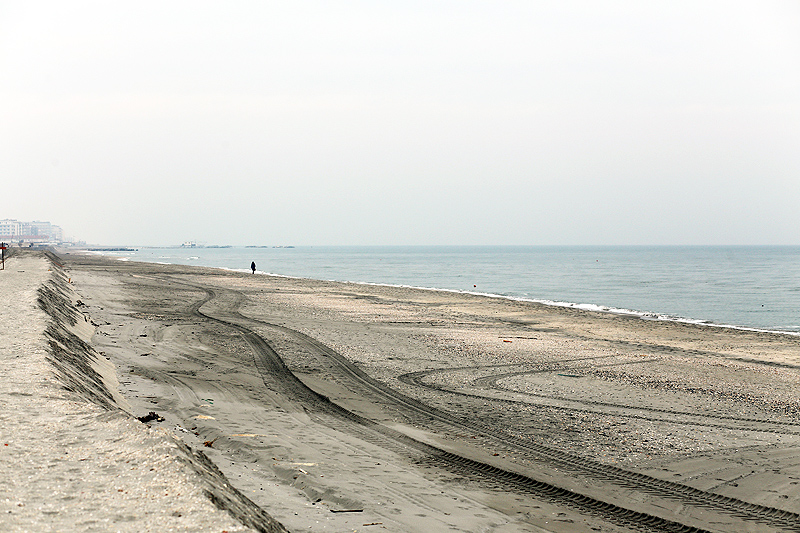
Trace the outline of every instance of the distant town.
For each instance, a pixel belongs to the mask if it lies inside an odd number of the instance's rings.
[[[0,220],[0,241],[11,244],[15,243],[19,245],[38,245],[61,244],[65,242],[62,228],[49,222],[43,221],[35,221],[29,222],[10,219]]]

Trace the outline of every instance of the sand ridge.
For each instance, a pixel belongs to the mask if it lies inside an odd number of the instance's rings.
[[[52,300],[43,306],[42,298],[69,298],[66,278],[49,286],[60,275],[58,267],[41,254],[19,252],[8,260],[0,278],[0,291],[4,296],[4,305],[0,307],[0,357],[3,361],[0,394],[4,408],[0,423],[0,459],[4,481],[0,490],[0,527],[4,531],[253,531],[209,498],[218,492],[225,498],[222,478],[213,466],[209,469],[166,430],[146,427],[122,409],[128,407],[115,390],[112,394],[107,386],[118,387],[113,366],[104,359],[77,349],[81,335],[93,331],[84,315]],[[41,309],[57,307],[61,314],[54,319]],[[251,524],[266,532],[255,520]]]

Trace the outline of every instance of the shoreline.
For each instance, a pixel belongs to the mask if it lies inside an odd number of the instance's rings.
[[[395,288],[404,288],[465,294],[539,304],[547,306],[568,308],[582,310],[589,312],[608,313],[614,315],[635,317],[646,321],[675,322],[713,328],[718,328],[793,336],[800,336],[800,331],[763,328],[743,325],[718,323],[705,319],[677,316],[651,311],[642,311],[590,303],[572,302],[514,296],[485,292],[404,284],[397,284],[378,282],[314,278],[289,275],[257,270],[255,274],[291,279],[361,285]],[[174,265],[205,268],[209,268],[238,273],[250,273],[250,270],[245,268],[239,269],[222,266],[188,265],[181,263],[174,263],[142,260],[106,255],[98,252],[97,256],[114,259],[123,262],[130,261],[160,265]]]
[[[791,480],[800,476],[795,459],[800,453],[800,406],[794,389],[800,377],[800,340],[792,336],[666,322],[461,293],[250,274],[221,269],[66,256],[65,262],[89,314],[99,325],[94,342],[117,364],[123,394],[139,412],[154,408],[192,448],[214,442],[206,452],[236,486],[290,529],[360,528],[378,522],[391,531],[474,530],[516,531],[629,530],[612,518],[599,518],[565,502],[507,488],[498,492],[467,469],[453,475],[430,450],[439,450],[618,506],[713,531],[740,530],[736,516],[678,499],[682,512],[648,488],[639,490],[565,465],[592,464],[592,473],[613,467],[649,479],[681,483],[694,490],[787,511],[800,506],[800,492]],[[570,458],[559,467],[530,452],[527,446]],[[360,508],[364,518],[331,512]],[[271,349],[281,359],[267,362]],[[269,350],[253,351],[263,341]]]

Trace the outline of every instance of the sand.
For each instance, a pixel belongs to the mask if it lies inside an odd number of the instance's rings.
[[[60,304],[57,321],[40,308],[43,286],[69,299],[70,291],[60,289],[65,283],[52,283],[57,269],[41,254],[19,252],[7,262],[0,276],[0,292],[4,299],[0,311],[0,374],[0,397],[3,409],[0,419],[0,468],[4,474],[0,490],[0,531],[88,531],[176,531],[254,531],[241,523],[245,521],[266,532],[268,524],[240,509],[236,516],[217,507],[234,508],[238,494],[224,486],[227,482],[215,468],[194,455],[166,429],[148,427],[124,412],[131,407],[118,393],[105,388],[118,386],[112,363],[80,351],[80,339],[88,340],[95,331],[80,313],[70,313],[70,308]],[[94,370],[81,368],[75,357],[63,357],[57,362],[52,359],[56,350],[67,350],[72,356],[85,357]],[[95,377],[98,381],[82,388],[74,386],[77,378],[88,384]]]
[[[56,514],[44,514],[42,500],[53,501],[40,487],[23,498],[22,478],[9,490],[5,506],[18,513],[9,524],[24,531],[101,519],[123,530],[144,530],[164,520],[190,531],[234,531],[244,525],[217,525],[212,521],[254,515],[242,497],[292,531],[618,531],[643,530],[774,531],[800,528],[800,405],[796,392],[800,376],[800,337],[657,321],[455,293],[244,274],[211,269],[124,262],[64,252],[59,257],[89,344],[108,363],[98,370],[106,390],[65,392],[49,381],[26,397],[2,420],[7,425],[34,423],[19,431],[57,449],[97,445],[87,457],[100,466],[80,477],[108,498],[125,499],[109,490],[129,456],[99,446],[132,447],[140,464],[151,464],[150,453],[162,453],[165,474],[157,483],[180,481],[196,489],[197,502],[180,506],[169,498],[138,508],[139,528],[124,522],[136,514],[81,507],[74,487],[63,490],[74,499]],[[14,329],[11,338],[30,338],[34,346],[17,346],[12,353],[25,358],[23,377],[41,383],[48,371],[43,313],[32,307],[40,323],[24,334]],[[183,458],[201,452],[222,471],[212,482],[236,487],[234,509],[222,514],[202,491],[211,479]],[[33,405],[31,397],[44,402],[65,401],[85,415],[52,434],[38,432],[37,416],[61,420],[48,404]],[[27,459],[55,480],[57,462],[46,454]],[[52,275],[39,257],[38,275],[26,281],[32,289]],[[142,424],[133,417],[155,411],[165,419]],[[119,437],[85,436],[100,427]],[[142,491],[128,497],[132,503],[143,499]],[[203,503],[214,519],[201,516]],[[111,480],[94,471],[111,470]]]

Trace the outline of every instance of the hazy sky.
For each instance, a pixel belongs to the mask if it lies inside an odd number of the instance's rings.
[[[49,220],[77,238],[101,244],[162,245],[192,240],[212,244],[800,244],[800,3],[796,1],[551,1],[414,1],[72,1],[0,0],[0,218]]]

